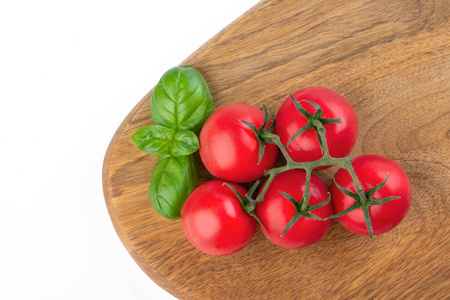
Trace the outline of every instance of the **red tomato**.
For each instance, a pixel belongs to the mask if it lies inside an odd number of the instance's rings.
[[[220,180],[212,180],[201,185],[194,190],[187,199],[182,211],[182,225],[185,233],[191,244],[199,250],[209,255],[220,256],[232,254],[244,248],[251,241],[256,229],[256,219],[251,216],[244,211],[238,198],[233,191]],[[247,192],[245,189],[237,184],[229,183],[244,197]]]
[[[296,92],[292,95],[297,101],[304,100],[309,100],[315,102],[322,108],[323,114],[323,118],[340,118],[342,123],[333,123],[325,125],[327,143],[331,157],[345,157],[349,155],[356,142],[358,130],[358,123],[356,114],[349,102],[337,93],[329,89],[321,87],[309,87]],[[280,137],[281,142],[286,145],[292,136],[300,129],[307,124],[306,118],[296,109],[292,100],[289,96],[280,107],[276,117],[275,128],[277,133]],[[318,138],[316,133],[313,129],[309,129],[293,140],[290,144],[288,153],[293,160],[298,162],[313,161],[321,158],[322,154]],[[307,112],[314,114],[317,110],[309,103],[304,101],[299,103]]]
[[[410,207],[411,201],[411,188],[408,177],[402,167],[392,160],[382,156],[374,155],[362,155],[353,160],[352,165],[359,180],[365,192],[384,181],[389,173],[389,178],[383,187],[373,194],[373,199],[380,199],[395,196],[400,196],[401,198],[392,200],[384,204],[370,206],[369,211],[373,229],[373,234],[376,235],[384,233],[398,225],[406,215]],[[338,218],[339,222],[349,230],[357,234],[365,235],[369,235],[364,219],[362,209],[357,209],[347,214]],[[351,206],[355,200],[341,192],[333,181],[331,189],[332,201],[335,212],[338,213]],[[334,179],[343,188],[353,192],[356,192],[354,183],[348,171],[344,169],[340,169],[335,175]]]
[[[250,122],[258,128],[264,123],[264,112],[253,106],[248,104],[229,104],[218,109],[212,113],[205,123],[200,134],[199,139],[200,148],[199,151],[201,159],[205,166],[212,175],[222,179],[241,183],[254,181],[264,175],[264,171],[270,169],[273,165],[276,159],[278,150],[277,146],[273,144],[266,144],[263,157],[258,165],[259,153],[259,144],[255,134],[247,125],[239,120],[244,120]]]
[[[332,220],[323,221],[315,220],[304,217],[300,218],[281,238],[281,236],[286,226],[293,216],[295,212],[294,205],[285,198],[280,192],[280,190],[290,195],[298,202],[302,199],[305,187],[306,172],[302,170],[290,170],[279,174],[274,178],[266,192],[263,201],[257,204],[255,212],[269,234],[269,240],[275,244],[287,248],[302,248],[310,245],[320,240],[328,231],[332,223]],[[324,182],[313,173],[310,182],[310,191],[311,195],[308,203],[312,205],[320,203],[328,199],[328,190]],[[333,214],[331,202],[324,206],[313,211],[311,213],[321,218],[326,218]],[[261,228],[262,231],[267,238],[267,232]]]

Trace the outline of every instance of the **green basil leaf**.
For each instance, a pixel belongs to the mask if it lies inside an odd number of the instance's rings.
[[[175,131],[169,128],[163,126],[157,125],[153,125],[144,127],[136,131],[131,137],[132,141],[137,148],[142,151],[151,154],[157,155],[161,155],[168,154],[172,146],[174,137],[176,135]]]
[[[154,123],[160,125],[168,127],[176,131],[183,130],[190,130],[197,134],[199,133],[202,126],[213,110],[213,104],[210,92],[204,79],[198,70],[190,66],[177,66],[164,73],[154,90],[151,99],[150,104],[152,116]]]
[[[172,155],[177,156],[187,155],[191,154],[196,151],[199,147],[199,142],[197,136],[191,131],[186,130],[182,130],[175,133],[174,138],[171,149],[170,151]]]
[[[157,163],[151,176],[148,194],[149,200],[156,211],[163,217],[173,219],[179,219],[181,216],[181,210],[187,198],[194,188],[197,177],[197,170],[194,157],[193,155],[179,156],[165,155],[158,158]]]

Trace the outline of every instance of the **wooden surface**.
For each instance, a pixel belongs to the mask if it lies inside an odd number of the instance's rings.
[[[412,184],[413,200],[409,214],[397,228],[372,240],[347,232],[336,220],[327,235],[319,242],[305,249],[287,250],[273,245],[258,231],[248,246],[236,254],[218,258],[205,255],[193,248],[185,237],[179,220],[167,220],[158,216],[147,200],[147,188],[156,157],[139,152],[130,141],[130,137],[138,128],[152,124],[149,105],[150,92],[129,114],[118,129],[106,153],[103,173],[104,193],[108,210],[118,235],[133,258],[151,279],[179,299],[352,299],[357,298],[446,299],[450,293],[449,239],[450,149],[450,1],[375,0],[331,1],[270,0],[261,2],[219,33],[182,63],[192,65],[200,70],[209,85],[216,108],[228,103],[245,102],[259,106],[263,103],[270,109],[272,119],[287,94],[308,86],[324,86],[339,92],[354,106],[360,125],[358,140],[351,156],[371,153],[383,155],[395,160],[406,170]],[[199,184],[211,178],[204,168],[200,167]],[[319,173],[329,183],[335,169]]]

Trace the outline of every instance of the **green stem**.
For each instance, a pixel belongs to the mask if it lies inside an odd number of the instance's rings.
[[[318,120],[314,120],[311,122],[317,134],[319,141],[320,146],[323,152],[323,156],[332,157],[329,155],[329,151],[328,146],[326,140],[326,130],[323,124]]]
[[[308,168],[304,171],[306,171],[305,188],[305,190],[303,194],[303,199],[301,207],[301,210],[304,211],[307,209],[310,196],[310,184],[312,168]]]
[[[274,178],[278,173],[271,173],[270,172],[269,177],[264,185],[262,190],[261,191],[258,195],[255,201],[255,203],[259,203],[259,202],[263,201],[264,197],[265,194],[271,183]]]
[[[351,163],[350,161],[350,164],[346,167],[345,168],[349,173],[352,179],[355,184],[355,189],[357,194],[358,194],[365,220],[365,223],[369,233],[370,238],[372,239],[373,237],[373,231],[369,210],[370,205],[369,204],[369,199],[367,199],[364,189],[361,184]]]
[[[294,163],[294,162],[287,152],[287,147],[284,145],[282,143],[278,135],[271,133],[265,133],[267,134],[262,134],[260,137],[265,141],[269,142],[270,143],[276,144],[282,153],[286,160],[288,164],[290,164]]]

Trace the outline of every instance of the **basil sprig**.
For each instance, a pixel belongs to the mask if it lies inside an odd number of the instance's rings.
[[[151,98],[150,105],[153,120],[155,124],[141,128],[132,135],[131,140],[138,149],[146,153],[160,156],[151,176],[148,194],[149,201],[157,212],[165,218],[176,219],[181,218],[181,210],[187,198],[194,188],[197,177],[197,169],[193,154],[199,147],[198,135],[204,123],[213,110],[212,98],[206,82],[198,70],[190,66],[177,66],[164,73],[154,90]]]

